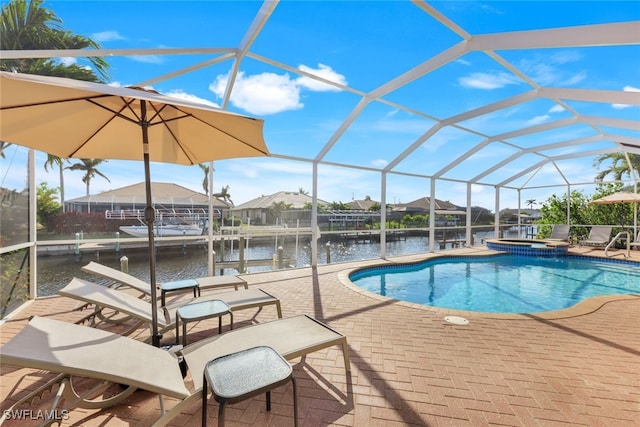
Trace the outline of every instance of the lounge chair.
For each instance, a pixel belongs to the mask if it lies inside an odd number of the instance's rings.
[[[151,288],[150,284],[132,275],[96,262],[92,261],[81,268],[82,271],[100,276],[114,282],[118,285],[124,285],[139,291],[148,297],[151,295]],[[240,285],[248,290],[248,283],[243,279],[234,275],[225,275],[221,276],[212,276],[193,279],[194,284],[199,290],[206,289],[216,289],[233,286],[237,291]],[[188,292],[194,287],[186,287],[183,292]]]
[[[561,241],[568,242],[569,240],[570,226],[567,224],[557,224],[553,226],[550,237],[543,240],[556,241]]]
[[[0,364],[48,371],[58,374],[51,380],[19,400],[10,408],[4,408],[2,421],[23,404],[27,404],[52,388],[55,384],[59,385],[58,393],[70,407],[58,408],[59,398],[54,399],[50,414],[60,414],[75,407],[93,409],[101,409],[120,403],[126,399],[138,388],[150,391],[159,395],[185,399],[191,394],[184,383],[176,356],[169,352],[135,340],[105,331],[51,319],[36,316],[17,334],[0,348]],[[79,395],[74,388],[72,376],[99,380],[103,390],[114,384],[121,384],[127,387],[115,395],[102,399],[98,397],[102,391],[92,389],[90,393]]]
[[[116,290],[74,277],[69,284],[58,291],[58,294],[94,305],[94,311],[79,321],[79,323],[87,323],[95,327],[102,323],[113,324],[120,324],[128,320],[135,320],[134,324],[127,330],[122,332],[123,336],[133,332],[142,324],[152,324],[152,303],[136,297],[122,290]],[[219,293],[182,301],[172,306],[158,308],[158,328],[161,333],[175,327],[177,308],[187,303],[215,299],[222,300],[234,311],[252,308],[262,308],[269,305],[275,305],[278,317],[283,318],[279,299],[260,289],[250,289]],[[107,315],[104,309],[110,309],[116,312]]]
[[[336,345],[341,345],[346,371],[350,371],[349,355],[345,336],[311,317],[302,315],[245,327],[224,333],[215,339],[187,346],[182,350],[194,382],[194,392],[189,391],[185,385],[176,357],[170,352],[110,332],[40,317],[33,317],[27,326],[0,348],[0,364],[48,371],[59,374],[52,380],[22,398],[11,407],[3,411],[3,417],[46,391],[58,382],[63,388],[64,401],[68,408],[57,408],[60,399],[54,399],[52,411],[58,409],[58,413],[75,408],[103,409],[122,402],[138,388],[159,394],[163,414],[153,426],[164,426],[182,411],[201,399],[203,364],[216,357],[265,343],[275,349],[288,360]],[[72,387],[72,376],[102,380],[107,384],[114,383],[129,386],[116,396],[103,400],[87,400],[87,396],[77,396]],[[169,412],[164,413],[163,395],[181,399]]]
[[[287,360],[303,357],[307,354],[313,352],[339,344],[342,348],[345,371],[350,372],[350,362],[346,337],[317,320],[305,315],[300,315],[283,319],[279,319],[242,328],[204,339],[188,346],[179,351],[184,358],[191,375],[194,388],[201,392],[203,385],[203,376],[204,368],[207,363],[215,358],[253,347],[263,345],[272,347]],[[200,393],[196,393],[175,406],[152,426],[160,427],[165,425],[193,403],[197,399],[201,398]]]
[[[606,246],[610,242],[611,238],[610,236],[613,228],[612,226],[600,226],[596,225],[591,228],[588,238],[579,242],[580,246],[588,245],[589,246]]]

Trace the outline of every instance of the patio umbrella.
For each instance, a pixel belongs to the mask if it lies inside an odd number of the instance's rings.
[[[640,202],[640,194],[628,192],[617,192],[594,200],[589,203],[594,204],[607,204],[630,203],[635,203]]]
[[[594,200],[589,203],[598,205],[613,204],[634,203],[634,236],[637,228],[637,203],[640,202],[640,194],[628,192],[617,192]]]
[[[146,189],[146,202],[145,217],[148,227],[152,313],[152,326],[153,344],[159,347],[160,337],[158,333],[156,301],[155,248],[153,225],[155,214],[152,203],[149,161],[191,165],[222,159],[269,155],[262,135],[263,121],[235,114],[197,103],[165,96],[138,88],[112,86],[68,79],[4,72],[0,72],[0,111],[1,117],[0,140],[28,147],[63,158],[142,160],[144,164]]]

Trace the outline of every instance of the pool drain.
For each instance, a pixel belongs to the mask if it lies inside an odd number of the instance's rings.
[[[450,323],[457,325],[466,325],[470,322],[467,319],[459,316],[447,316],[443,319],[447,322]]]

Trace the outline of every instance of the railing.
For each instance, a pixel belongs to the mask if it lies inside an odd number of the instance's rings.
[[[630,237],[629,232],[625,231],[621,231],[609,242],[605,249],[605,256],[610,257],[615,255],[610,255],[608,254],[608,250],[616,243],[618,239],[622,239],[624,235],[624,237],[626,241],[626,256],[624,253],[625,258],[629,258],[630,256]]]
[[[179,219],[189,221],[208,220],[208,211],[205,209],[155,209],[155,216],[156,220],[167,219]],[[105,211],[105,218],[115,220],[127,220],[134,219],[144,221],[145,219],[145,209],[129,209],[127,210],[109,210]],[[219,209],[213,209],[213,218],[219,220],[221,217],[221,213]]]

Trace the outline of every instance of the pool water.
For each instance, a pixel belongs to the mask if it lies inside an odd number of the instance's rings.
[[[640,293],[640,264],[602,261],[573,257],[546,258],[512,255],[500,255],[480,258],[464,258],[446,257],[411,265],[375,267],[352,273],[349,279],[357,286],[374,293],[396,299],[424,305],[481,312],[520,313],[530,313],[556,310],[570,307],[585,299],[596,296]]]

